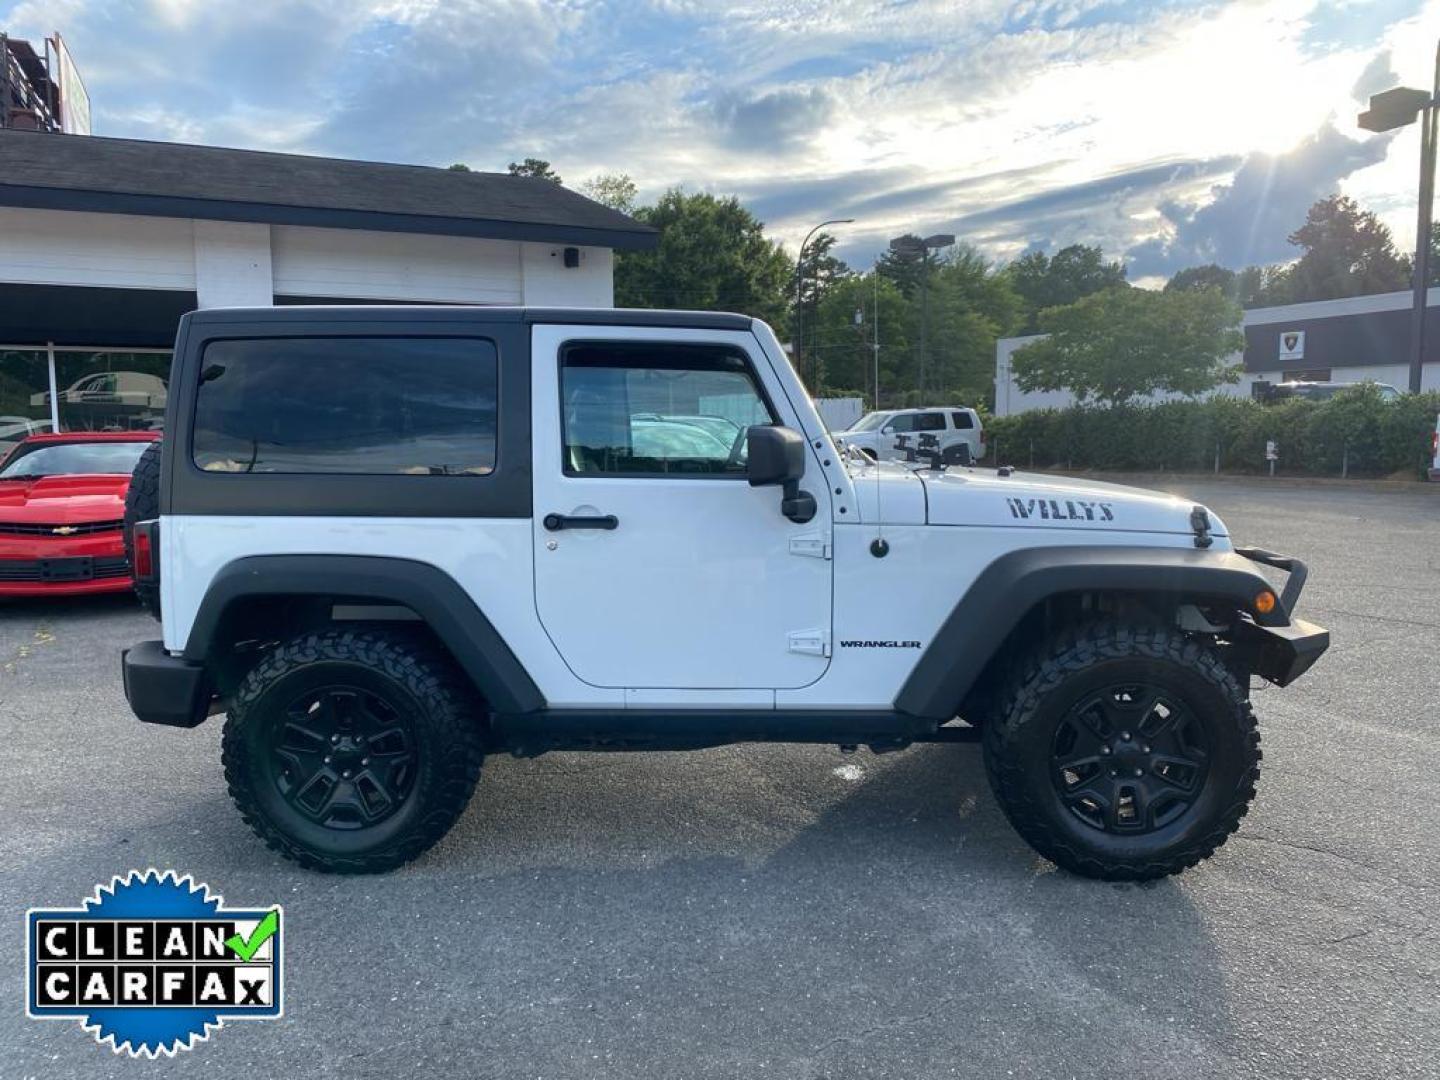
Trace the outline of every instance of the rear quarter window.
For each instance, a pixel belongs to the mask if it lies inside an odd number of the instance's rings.
[[[303,337],[211,341],[201,359],[192,441],[193,462],[206,473],[482,476],[495,471],[497,452],[497,354],[493,342],[480,338],[376,337]]]

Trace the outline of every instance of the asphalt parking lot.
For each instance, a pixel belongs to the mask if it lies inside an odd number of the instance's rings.
[[[1038,860],[1000,817],[971,746],[926,746],[883,757],[819,747],[749,746],[688,754],[560,755],[488,762],[473,804],[451,836],[417,863],[386,877],[340,879],[303,872],[264,849],[234,813],[219,772],[219,721],[189,732],[148,729],[131,718],[120,690],[117,650],[156,631],[128,599],[0,606],[0,898],[0,1077],[272,1076],[661,1077],[1361,1077],[1440,1076],[1440,804],[1440,489],[1222,481],[1173,485],[1213,506],[1242,540],[1302,555],[1313,567],[1302,613],[1332,629],[1335,646],[1294,688],[1258,692],[1265,758],[1259,798],[1241,831],[1214,859],[1181,877],[1141,887],[1075,880]],[[287,1016],[274,1023],[234,1023],[188,1054],[155,1062],[115,1057],[67,1021],[32,1022],[23,1015],[23,913],[29,905],[73,906],[114,873],[151,865],[190,872],[237,904],[285,904],[288,931]]]

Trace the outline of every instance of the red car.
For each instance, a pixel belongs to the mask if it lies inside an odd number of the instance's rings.
[[[111,433],[79,432],[31,435],[16,444],[0,462],[0,596],[67,595],[127,591],[132,584],[124,549],[122,526],[124,502],[132,470],[146,446],[160,438],[160,432],[140,431]]]

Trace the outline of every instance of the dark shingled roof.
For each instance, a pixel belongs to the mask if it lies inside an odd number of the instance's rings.
[[[0,205],[38,208],[482,237],[632,249],[654,247],[655,230],[552,182],[528,177],[115,138],[0,130]]]

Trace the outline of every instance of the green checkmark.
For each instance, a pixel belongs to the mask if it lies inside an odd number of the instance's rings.
[[[278,911],[270,910],[246,940],[238,934],[232,935],[224,943],[243,961],[249,961],[253,956],[278,930]]]

